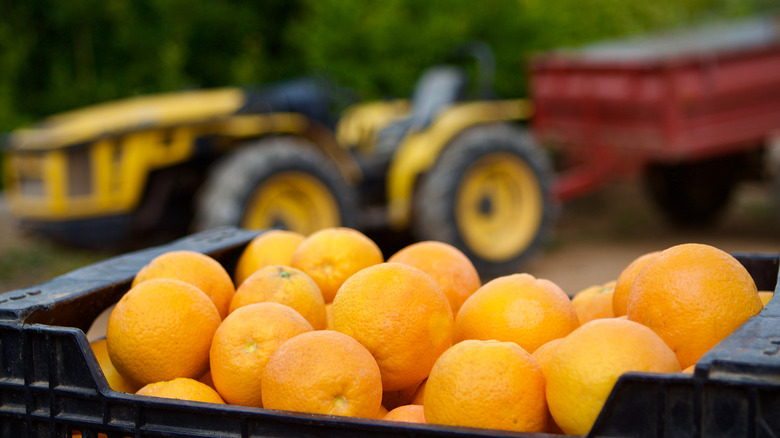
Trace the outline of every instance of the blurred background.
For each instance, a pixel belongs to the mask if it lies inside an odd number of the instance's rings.
[[[353,90],[363,99],[408,95],[422,70],[444,58],[458,44],[477,39],[492,45],[496,60],[496,93],[505,96],[523,96],[528,91],[527,60],[532,53],[554,48],[579,46],[601,39],[632,35],[691,23],[774,11],[778,6],[777,0],[660,0],[649,2],[610,0],[491,0],[480,2],[465,0],[391,0],[382,2],[350,0],[308,0],[224,1],[144,0],[129,2],[118,0],[34,0],[22,2],[2,1],[0,10],[0,131],[7,131],[57,112],[126,97],[181,89],[263,84],[307,73],[320,73]]]
[[[285,0],[251,1],[115,0],[35,0],[16,2],[4,0],[0,2],[0,132],[8,132],[52,114],[112,100],[163,92],[229,86],[255,86],[308,74],[323,76],[348,89],[350,98],[368,100],[410,95],[421,71],[445,58],[459,44],[479,39],[492,47],[495,57],[495,93],[503,97],[529,97],[529,60],[536,54],[554,49],[579,47],[598,41],[693,24],[777,12],[780,4],[777,0],[658,0],[651,2],[612,0],[426,0]],[[527,266],[530,272],[557,282],[570,294],[581,288],[616,278],[620,270],[639,254],[684,241],[712,243],[728,251],[777,251],[780,243],[775,202],[762,186],[741,187],[732,210],[713,228],[681,230],[669,227],[632,183],[608,187],[565,204],[550,244]],[[0,292],[26,286],[109,256],[111,251],[70,249],[21,232],[0,200]]]

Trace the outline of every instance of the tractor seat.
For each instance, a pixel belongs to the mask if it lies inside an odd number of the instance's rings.
[[[425,71],[416,84],[411,102],[411,116],[392,123],[381,129],[376,135],[375,150],[376,157],[383,161],[388,161],[397,147],[409,132],[425,130],[442,110],[462,99],[465,93],[467,82],[467,76],[462,69],[450,66],[434,66]]]
[[[429,69],[423,74],[416,84],[412,100],[411,128],[418,130],[426,129],[441,110],[462,99],[465,93],[466,85],[466,75],[462,69],[449,66],[437,66]]]

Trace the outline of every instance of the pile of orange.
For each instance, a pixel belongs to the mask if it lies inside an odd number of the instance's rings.
[[[751,277],[736,259],[711,245],[684,244],[642,255],[631,261],[615,279],[568,295],[554,283],[523,272],[502,276],[482,284],[474,266],[458,248],[439,242],[418,242],[385,259],[379,247],[363,233],[350,228],[328,228],[306,236],[284,231],[266,231],[247,245],[231,275],[215,258],[189,251],[163,253],[142,269],[110,315],[106,338],[91,344],[111,389],[152,396],[271,409],[396,421],[530,432],[587,434],[620,375],[630,371],[674,374],[693,367],[702,355],[763,308],[772,293],[759,293]]]

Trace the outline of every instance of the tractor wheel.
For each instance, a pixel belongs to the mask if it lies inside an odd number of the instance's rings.
[[[319,229],[338,226],[357,227],[357,195],[355,189],[346,182],[337,168],[326,155],[303,140],[291,137],[276,137],[262,140],[238,150],[227,156],[214,166],[197,200],[195,228],[199,230],[228,225],[251,229],[281,228],[307,235]]]
[[[413,229],[416,237],[422,240],[437,240],[449,243],[462,250],[473,262],[484,279],[490,278],[518,271],[523,263],[542,245],[552,226],[556,208],[549,193],[553,174],[545,152],[537,146],[530,134],[518,128],[506,125],[488,125],[467,130],[447,146],[432,168],[424,177],[416,194]]]
[[[644,175],[645,188],[656,205],[661,209],[665,216],[673,225],[684,228],[705,226],[713,224],[728,205],[735,182],[733,166],[733,160],[725,159],[715,159],[707,161],[669,165],[654,164],[648,167]]]

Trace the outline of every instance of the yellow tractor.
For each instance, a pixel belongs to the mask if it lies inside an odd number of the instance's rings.
[[[483,66],[475,71],[459,64],[433,66],[422,74],[410,99],[360,103],[348,107],[337,120],[331,119],[332,91],[317,81],[294,80],[256,91],[237,89],[193,91],[129,99],[53,116],[33,126],[11,133],[5,148],[5,197],[10,208],[23,224],[65,242],[86,246],[106,245],[170,230],[180,233],[226,225],[260,229],[279,227],[307,234],[329,226],[348,226],[366,231],[383,229],[409,233],[417,240],[442,240],[463,250],[486,278],[512,271],[538,248],[551,228],[555,209],[551,195],[552,171],[546,156],[522,124],[532,115],[532,104],[525,99],[499,100],[491,97],[491,56],[485,56]]]

